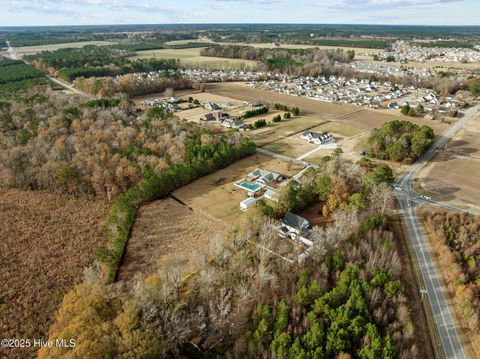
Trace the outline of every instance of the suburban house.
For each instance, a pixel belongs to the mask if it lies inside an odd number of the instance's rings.
[[[235,117],[228,117],[230,118],[226,118],[223,122],[223,126],[227,128],[232,128],[239,129],[244,127],[244,124],[243,119]]]
[[[282,224],[280,229],[279,234],[284,237],[289,237],[300,241],[305,244],[309,246],[314,245],[311,239],[312,231],[312,226],[310,222],[304,218],[295,214],[291,212],[287,212],[282,220]]]
[[[282,226],[288,229],[289,233],[292,233],[297,235],[303,230],[312,228],[311,223],[307,220],[306,219],[291,212],[287,212],[284,216],[282,220]]]
[[[250,173],[246,176],[245,180],[249,182],[255,182],[262,185],[270,185],[281,181],[285,179],[284,178],[283,175],[271,171],[258,168],[255,169],[255,170]]]
[[[334,140],[332,135],[328,133],[321,133],[309,131],[304,131],[300,137],[304,140],[309,141],[307,142],[312,142],[318,145],[324,144],[326,143]]]
[[[207,102],[206,104],[205,102],[204,108],[211,111],[221,110],[220,106],[219,106],[215,103],[211,102]]]
[[[201,116],[201,120],[206,121],[217,121],[221,122],[231,116],[227,113],[220,111],[213,111],[213,112],[205,114],[202,118]]]
[[[246,104],[250,107],[258,107],[262,106],[262,103],[256,100],[249,100],[251,101],[247,101]]]

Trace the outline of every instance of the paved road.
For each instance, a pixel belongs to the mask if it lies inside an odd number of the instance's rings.
[[[17,60],[18,58],[15,50],[14,47],[12,47],[9,41],[6,41],[8,47],[7,51],[8,57],[12,60]]]
[[[54,77],[50,76],[46,74],[45,76],[50,80],[53,82],[58,84],[65,88],[85,97],[93,99],[95,97],[88,94],[76,88],[70,84],[66,82],[60,80]],[[9,41],[6,41],[8,47],[7,52],[7,53],[10,58],[10,59],[14,60],[18,59],[15,49],[10,43]]]
[[[78,94],[91,99],[95,98],[95,97],[84,92],[78,89],[72,85],[66,82],[60,80],[56,78],[49,75],[45,75],[47,78],[53,82],[58,84],[69,90],[70,90]]]
[[[480,104],[466,111],[464,116],[439,138],[429,150],[414,164],[410,167],[397,183],[402,189],[402,191],[396,191],[396,195],[399,202],[408,232],[414,248],[427,294],[434,316],[439,335],[446,358],[451,358],[460,359],[467,358],[463,349],[459,335],[456,329],[454,319],[446,299],[443,286],[441,282],[439,272],[431,255],[427,241],[420,229],[421,227],[416,212],[417,207],[419,203],[428,203],[434,205],[439,205],[446,208],[472,212],[476,212],[472,210],[467,210],[444,203],[433,200],[423,198],[415,192],[412,185],[413,180],[421,169],[451,137],[467,123],[480,109]]]

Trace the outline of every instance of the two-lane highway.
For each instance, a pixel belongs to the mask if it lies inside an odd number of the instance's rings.
[[[427,240],[421,230],[421,226],[417,217],[416,210],[419,203],[427,203],[455,210],[465,210],[460,208],[422,197],[415,192],[412,185],[414,179],[425,164],[435,155],[437,151],[445,145],[451,137],[463,127],[480,109],[480,104],[467,110],[462,118],[455,123],[450,129],[443,134],[421,158],[407,170],[397,183],[401,190],[395,191],[404,219],[406,227],[416,255],[429,302],[431,307],[441,343],[446,358],[462,359],[467,358],[460,339],[451,310],[447,302],[442,283],[440,272],[437,268],[431,254]],[[476,211],[468,211],[473,213]]]

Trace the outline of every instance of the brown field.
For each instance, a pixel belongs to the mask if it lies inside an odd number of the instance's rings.
[[[99,46],[116,44],[114,42],[100,41],[86,41],[82,42],[76,42],[55,44],[41,45],[36,46],[16,47],[15,50],[20,58],[27,55],[32,55],[42,51],[53,51],[64,48],[80,48],[89,45],[95,45]]]
[[[290,137],[284,138],[264,146],[265,149],[288,156],[296,158],[308,152],[318,148],[318,145],[312,144],[300,138],[300,135],[295,135]]]
[[[235,59],[201,56],[200,53],[203,47],[198,48],[172,49],[145,50],[143,51],[137,51],[135,55],[129,58],[132,59],[157,58],[158,59],[179,59],[182,65],[193,67],[200,67],[208,69],[255,69],[257,66],[257,62],[249,60]]]
[[[327,119],[352,112],[359,109],[357,107],[346,105],[338,105],[314,100],[304,97],[300,97],[286,94],[282,94],[277,92],[251,88],[240,82],[231,82],[229,83],[214,83],[206,84],[206,91],[241,100],[246,100],[255,99],[263,103],[272,105],[277,102],[290,106],[298,106],[300,110],[307,114],[314,114],[318,115],[323,119]]]
[[[239,203],[248,196],[246,191],[235,186],[234,183],[242,178],[251,171],[258,167],[271,170],[289,176],[291,176],[299,172],[303,167],[292,163],[277,159],[272,158],[261,154],[256,154],[239,161],[213,174],[204,177],[194,182],[175,191],[172,195],[185,203],[195,211],[200,211],[223,221],[228,224],[233,224],[238,220],[238,216],[243,213],[239,207]]]
[[[217,234],[224,234],[227,229],[224,223],[201,212],[193,211],[186,206],[171,198],[159,200],[142,206],[138,211],[132,231],[126,247],[125,256],[119,269],[118,280],[130,280],[137,274],[150,274],[159,268],[162,263],[168,262],[175,258],[179,258],[185,255],[190,256],[194,253],[207,254],[211,238]]]
[[[63,297],[82,277],[84,268],[92,263],[92,252],[102,241],[103,230],[109,211],[109,205],[104,202],[81,199],[40,192],[0,189],[0,261],[1,265],[0,278],[0,338],[30,338],[47,339],[47,329],[54,319],[56,310]],[[0,358],[4,354],[9,357],[34,357],[33,352],[27,350],[15,352],[0,348]]]
[[[477,134],[480,129],[480,116],[469,121],[448,143],[446,147],[441,151],[425,166],[416,182],[416,185],[420,192],[429,194],[434,198],[460,205],[465,205],[476,208],[480,208],[480,193],[479,188],[480,182],[477,175],[480,173],[480,139]]]
[[[246,132],[246,135],[252,139],[259,147],[267,144],[296,134],[308,129],[319,125],[326,122],[319,117],[315,116],[300,116],[298,117],[292,117],[291,119],[283,120],[278,123],[271,122],[269,126]],[[267,116],[259,116],[262,118],[267,118]]]

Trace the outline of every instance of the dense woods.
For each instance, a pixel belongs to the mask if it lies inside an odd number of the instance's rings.
[[[480,218],[466,213],[438,213],[425,215],[424,219],[431,238],[431,242],[438,255],[440,268],[449,269],[444,271],[445,281],[453,295],[456,308],[466,322],[471,334],[473,350],[480,353]]]
[[[399,120],[395,120],[383,124],[381,128],[377,128],[373,129],[369,138],[366,151],[368,155],[374,157],[385,160],[391,160],[406,163],[412,163],[418,159],[424,152],[430,148],[434,141],[435,135],[432,128],[424,125],[419,126],[409,121]]]
[[[231,58],[235,58],[247,60],[253,60],[263,62],[267,70],[276,70],[282,72],[293,74],[307,74],[315,70],[318,74],[325,73],[329,67],[333,66],[334,62],[349,63],[354,57],[354,51],[332,50],[324,50],[315,48],[311,49],[281,49],[257,48],[249,46],[237,45],[213,45],[202,50],[201,56],[209,56]]]
[[[158,92],[163,92],[168,89],[179,90],[192,88],[193,85],[191,81],[183,77],[177,76],[175,74],[163,72],[158,74],[158,76],[153,78],[145,75],[128,74],[114,78],[110,77],[88,77],[90,78],[78,77],[74,80],[74,85],[85,92],[103,97],[107,97],[122,93],[132,96]]]
[[[94,269],[87,271],[84,282],[66,295],[50,333],[50,339],[75,337],[80,344],[73,348],[43,348],[38,355],[43,358],[65,354],[92,358],[135,357],[212,357],[219,355],[231,358],[253,358],[264,357],[297,358],[307,357],[416,358],[420,354],[415,345],[415,332],[400,276],[401,266],[393,236],[388,229],[388,217],[392,212],[389,206],[384,207],[384,220],[377,220],[381,201],[372,201],[372,206],[364,207],[339,208],[332,215],[333,222],[324,228],[315,228],[313,236],[314,246],[308,259],[301,264],[291,263],[261,249],[279,242],[276,222],[253,211],[248,221],[226,236],[212,238],[209,258],[194,253],[166,264],[161,271],[146,278],[139,278],[133,283],[122,287],[104,284]],[[354,181],[356,167],[339,158],[330,160],[323,174],[345,176],[347,182]],[[196,272],[187,276],[180,263],[195,262]],[[393,198],[392,191],[380,184],[386,198]]]
[[[0,182],[4,185],[17,188],[44,189],[78,195],[90,195],[111,200],[141,180],[146,172],[160,174],[168,170],[172,165],[190,162],[198,156],[191,144],[203,148],[215,147],[222,141],[213,134],[186,122],[167,116],[163,118],[151,117],[139,118],[131,113],[131,106],[128,100],[124,98],[116,105],[108,108],[87,106],[66,96],[47,91],[42,93],[35,92],[19,96],[9,102],[2,102],[0,108]],[[241,137],[231,133],[225,140],[231,146],[241,141]]]
[[[178,62],[173,59],[149,59],[129,60],[125,58],[134,54],[134,52],[117,46],[102,46],[88,45],[81,48],[66,48],[53,51],[43,51],[34,55],[25,56],[25,60],[32,63],[41,70],[46,71],[59,77],[67,81],[71,81],[78,77],[109,76],[119,75],[136,72],[145,72],[175,69],[178,67]]]
[[[0,94],[5,95],[11,94],[21,90],[26,90],[38,85],[44,85],[49,82],[45,77],[42,72],[33,67],[26,64],[19,60],[9,60],[0,58]]]

